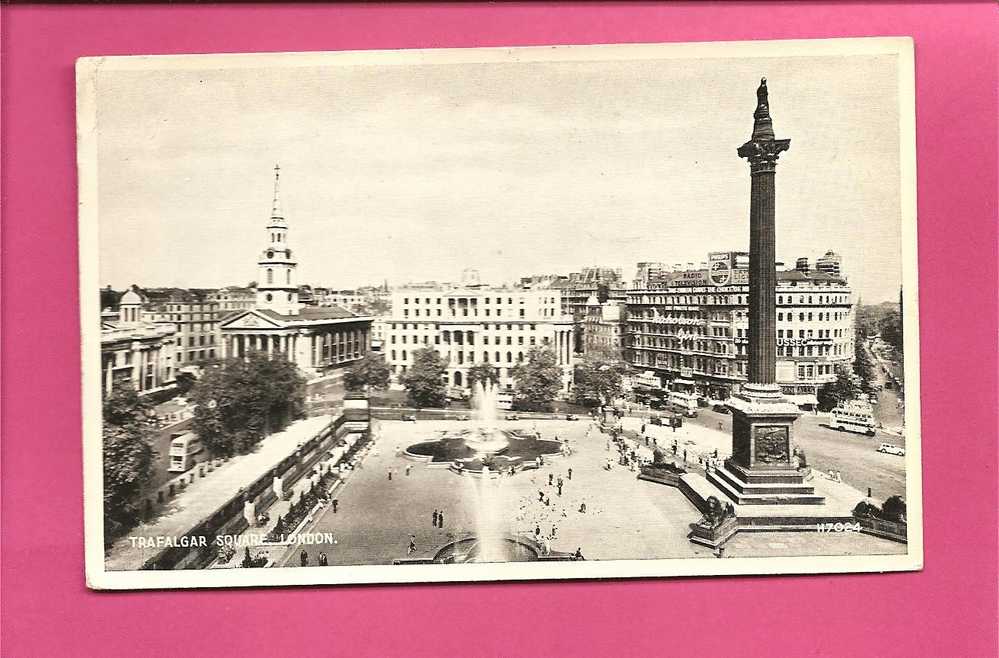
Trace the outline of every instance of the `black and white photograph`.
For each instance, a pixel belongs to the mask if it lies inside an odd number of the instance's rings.
[[[922,569],[913,52],[909,38],[83,58],[76,63],[87,583],[101,589],[901,571]]]

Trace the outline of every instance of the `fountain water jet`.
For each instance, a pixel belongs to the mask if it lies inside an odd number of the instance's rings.
[[[495,384],[490,381],[485,382],[477,381],[475,385],[475,393],[473,399],[474,413],[473,420],[477,426],[465,435],[464,442],[480,459],[499,454],[509,447],[509,441],[506,435],[496,428],[497,414],[497,400],[498,392]]]

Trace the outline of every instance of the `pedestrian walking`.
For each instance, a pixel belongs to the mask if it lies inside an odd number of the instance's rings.
[[[391,468],[390,467],[387,471],[388,480],[391,481],[393,476],[393,473]]]
[[[328,558],[326,552],[320,552],[318,558],[319,566],[328,566]]]
[[[552,486],[553,485],[553,481],[554,475],[553,473],[549,473],[548,476],[548,482],[549,486]]]
[[[303,549],[300,554],[300,562],[301,566],[308,566],[308,553]]]
[[[438,511],[439,510],[435,509],[433,510],[432,521],[433,527],[437,527],[438,523]]]
[[[332,505],[333,511],[336,515],[337,512],[338,506],[338,499],[334,498],[332,501]]]
[[[543,502],[544,498],[544,492],[541,490],[538,491],[539,495],[538,502]]]
[[[573,470],[571,467],[567,469],[567,475],[569,480],[573,479],[572,478],[572,474]]]
[[[561,481],[560,481],[557,486],[557,495],[561,497],[562,493],[563,485]]]
[[[407,465],[405,468],[405,475],[408,477],[410,475],[411,469],[411,465]]]
[[[415,535],[410,535],[410,539],[407,551],[407,555],[413,554],[416,550]]]
[[[534,533],[536,539],[540,537],[541,530],[539,525],[536,525]]]
[[[438,527],[442,529],[444,525],[444,514],[442,510],[438,513]]]

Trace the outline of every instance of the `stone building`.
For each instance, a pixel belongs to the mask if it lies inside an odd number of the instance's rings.
[[[101,328],[101,349],[102,389],[105,395],[111,391],[116,382],[129,382],[141,395],[173,385],[176,374],[176,351],[177,327],[169,322],[153,321],[143,309],[144,300],[134,288],[126,292],[119,300],[117,314],[102,313]]]
[[[748,269],[738,266],[742,262],[733,251],[710,254],[708,268],[667,272],[659,282],[642,289],[628,290],[627,360],[639,370],[652,371],[670,388],[695,393],[705,398],[722,400],[739,391],[747,375],[748,323]],[[818,271],[777,271],[776,302],[776,338],[777,376],[781,389],[798,404],[813,404],[819,386],[835,379],[837,366],[850,366],[854,352],[854,318],[852,293],[846,279]]]
[[[552,349],[563,372],[563,391],[569,391],[574,360],[573,319],[562,314],[562,297],[556,289],[481,288],[399,289],[392,292],[392,314],[386,321],[386,342],[382,349],[395,376],[401,376],[413,364],[413,352],[424,347],[432,348],[448,361],[447,377],[449,385],[460,388],[468,387],[468,369],[477,363],[488,362],[498,369],[501,388],[513,388],[512,368],[525,360],[531,347],[547,346]]]

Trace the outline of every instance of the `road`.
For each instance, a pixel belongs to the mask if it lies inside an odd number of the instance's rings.
[[[865,341],[864,346],[874,366],[875,383],[880,384],[883,388],[877,395],[878,402],[874,407],[874,414],[877,420],[883,427],[890,428],[903,426],[904,406],[901,401],[897,390],[884,388],[888,379],[883,368],[893,368],[895,364],[882,360]]]
[[[884,499],[893,495],[905,496],[905,457],[876,452],[881,442],[904,446],[905,442],[903,437],[878,431],[874,437],[832,430],[825,425],[828,421],[825,416],[805,413],[795,423],[793,430],[793,440],[804,450],[809,466],[825,472],[831,469],[839,472],[846,483],[865,493],[870,486],[873,498]],[[731,415],[718,413],[702,407],[697,418],[685,421],[717,430],[720,422],[724,432],[731,434]]]

